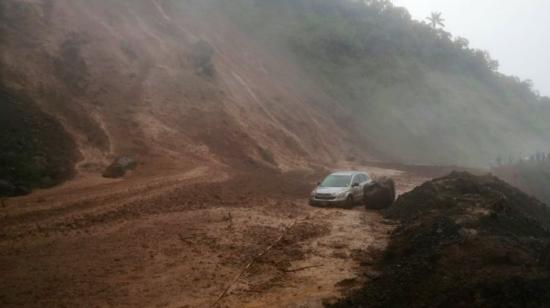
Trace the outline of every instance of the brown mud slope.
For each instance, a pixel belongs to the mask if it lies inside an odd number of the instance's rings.
[[[126,0],[6,0],[0,2],[0,78],[8,88],[26,93],[38,107],[58,120],[74,139],[83,158],[76,168],[79,176],[97,176],[116,157],[125,155],[138,159],[140,174],[161,174],[174,169],[185,169],[198,164],[229,166],[241,169],[259,165],[287,170],[342,161],[351,156],[368,158],[369,150],[355,138],[353,123],[339,123],[337,119],[346,118],[341,108],[291,65],[258,45],[230,21],[215,12],[203,12],[200,1]]]
[[[392,233],[390,244],[378,266],[379,271],[364,288],[347,299],[339,302],[336,307],[548,307],[550,302],[550,211],[545,205],[492,176],[477,177],[466,173],[454,173],[449,176],[428,182],[401,197],[386,213],[386,217],[401,220],[403,224]]]

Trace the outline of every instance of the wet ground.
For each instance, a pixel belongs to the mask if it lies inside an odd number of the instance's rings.
[[[122,180],[89,179],[74,182],[52,190],[39,191],[27,197],[5,200],[0,212],[1,227],[0,232],[0,305],[5,306],[72,306],[241,307],[283,306],[288,307],[321,307],[323,300],[341,296],[343,291],[361,285],[365,267],[359,264],[369,252],[384,249],[393,224],[384,220],[378,212],[366,210],[360,206],[352,210],[314,208],[307,205],[308,193],[320,175],[307,172],[276,174],[265,182],[266,174],[256,173],[230,174],[204,167],[161,177],[145,177]],[[399,192],[407,191],[427,179],[420,175],[371,167],[370,171],[376,175],[389,175],[396,179]]]

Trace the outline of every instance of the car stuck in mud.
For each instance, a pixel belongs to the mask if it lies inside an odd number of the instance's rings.
[[[368,208],[373,209],[383,209],[389,207],[394,201],[396,196],[394,180],[387,178],[381,178],[374,180],[367,172],[353,171],[339,171],[329,175],[321,182],[317,186],[312,192],[309,199],[310,206],[325,207],[341,207],[350,209],[357,205],[364,205]]]
[[[374,184],[374,182],[366,172],[348,171],[340,171],[329,175],[312,191],[309,202],[311,206],[334,207],[340,207],[351,208],[360,203],[363,203],[365,194],[368,188]]]

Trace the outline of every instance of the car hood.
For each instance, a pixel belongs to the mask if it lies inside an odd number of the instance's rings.
[[[319,187],[315,189],[315,193],[324,194],[338,194],[349,190],[349,188],[347,187]]]

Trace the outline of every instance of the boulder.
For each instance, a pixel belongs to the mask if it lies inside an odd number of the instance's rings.
[[[15,196],[22,196],[30,194],[32,191],[32,189],[26,186],[22,185],[17,185],[19,186],[16,186]]]
[[[388,178],[383,178],[376,180],[374,184],[369,187],[365,189],[364,197],[365,205],[367,209],[385,209],[391,206],[395,200],[395,183],[392,179]]]
[[[16,186],[12,184],[12,183],[6,180],[0,180],[0,197],[9,197],[17,195],[17,190]]]
[[[107,167],[103,174],[103,177],[108,178],[119,178],[125,175],[127,171],[135,169],[137,166],[137,161],[127,156],[120,156],[114,160],[112,164]]]

